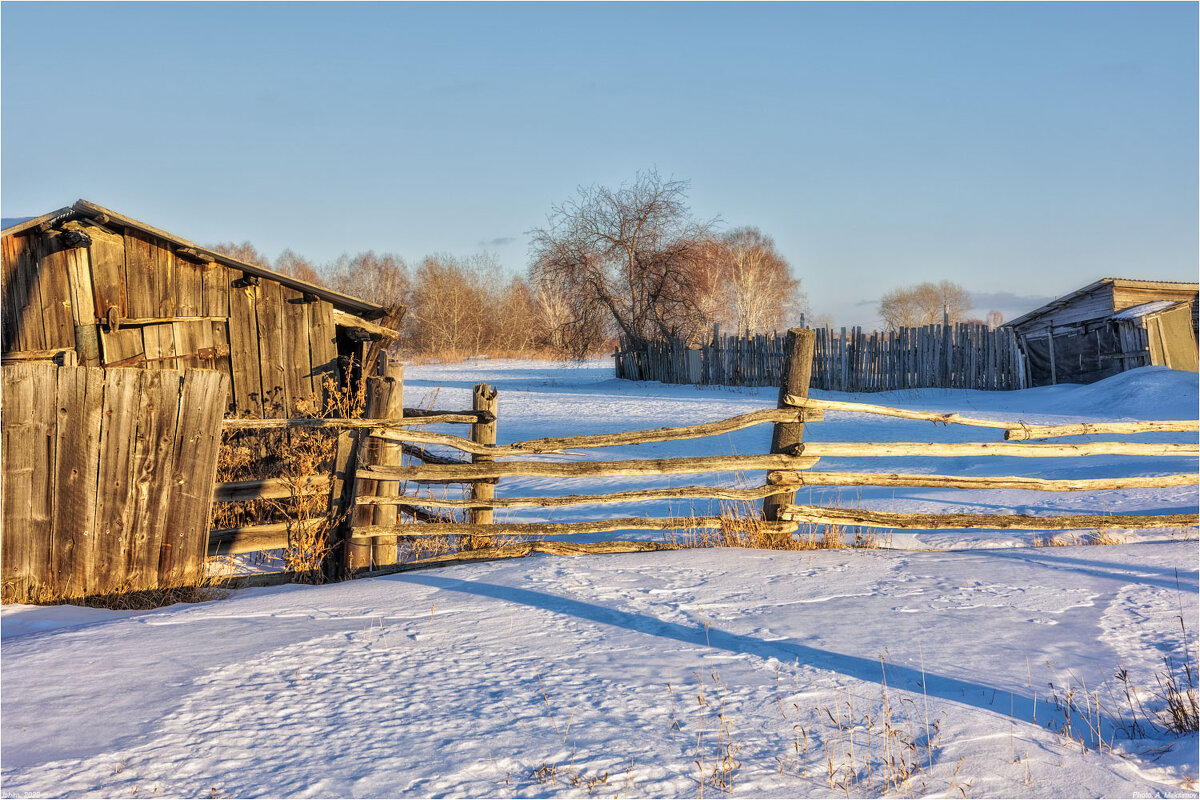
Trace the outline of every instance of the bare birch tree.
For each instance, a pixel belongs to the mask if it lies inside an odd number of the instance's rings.
[[[936,284],[927,282],[914,286],[895,289],[885,294],[881,299],[878,313],[890,330],[905,327],[917,327],[943,322],[944,308],[948,308],[950,323],[963,321],[966,313],[973,305],[969,292],[959,284],[944,280]]]

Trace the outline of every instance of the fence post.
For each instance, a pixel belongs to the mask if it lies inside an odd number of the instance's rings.
[[[472,424],[470,439],[477,444],[495,445],[497,437],[496,413],[498,408],[497,390],[487,384],[474,385],[472,409],[478,412],[484,412],[481,419]],[[471,484],[471,499],[476,500],[492,500],[495,495],[494,483],[483,481]],[[474,524],[492,524],[494,515],[491,507],[468,509],[468,522]],[[492,537],[473,537],[469,544],[469,549],[490,546]],[[493,456],[472,454],[472,463],[485,463],[494,461]]]
[[[403,399],[404,369],[403,365],[390,359],[384,351],[379,357],[379,374],[387,389],[383,394],[377,416],[390,421],[397,421],[403,418]],[[371,445],[376,465],[400,466],[402,462],[402,449],[398,443],[376,440]],[[372,559],[376,566],[394,565],[397,561],[397,537],[374,539]],[[394,505],[375,505],[373,515],[373,524],[394,526],[399,523],[399,507]],[[398,495],[400,491],[400,481],[377,481],[375,493],[379,495]]]
[[[787,396],[808,397],[811,376],[815,334],[811,329],[792,328],[787,332],[780,388],[777,405],[780,409],[794,407],[784,401]],[[793,454],[802,441],[804,427],[802,422],[774,424],[771,454]],[[763,502],[763,519],[769,521],[778,521],[781,508],[793,504],[796,491],[792,489],[765,498]]]

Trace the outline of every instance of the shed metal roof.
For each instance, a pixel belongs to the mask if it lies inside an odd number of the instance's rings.
[[[376,319],[386,312],[385,307],[257,265],[242,261],[196,244],[183,238],[85,200],[81,199],[70,206],[18,222],[0,231],[1,236],[14,235],[46,224],[59,225],[73,219],[86,218],[95,220],[107,217],[111,221],[169,242],[180,247],[192,249],[224,265],[257,277],[266,278],[302,292],[310,293],[327,301],[337,308],[349,311],[365,319]]]
[[[1109,277],[1103,278],[1058,298],[1017,318],[1004,323],[1003,327],[1016,327],[1024,323],[1068,305],[1077,298],[1089,293],[1106,284],[1113,284],[1120,287],[1129,288],[1158,289],[1185,289],[1189,288],[1194,291],[1200,290],[1200,284],[1187,282],[1155,281]]]

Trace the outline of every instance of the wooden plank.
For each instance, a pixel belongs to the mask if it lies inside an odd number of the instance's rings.
[[[332,478],[328,475],[314,475],[295,478],[291,477],[227,482],[216,484],[213,498],[215,502],[238,502],[259,499],[280,499],[313,494],[326,494],[331,490]]]
[[[110,369],[105,371],[105,382],[98,467],[95,528],[96,544],[92,552],[91,573],[97,577],[96,590],[104,593],[118,590],[125,584],[129,563],[128,554],[132,544],[134,498],[133,489],[133,454],[138,433],[141,371],[132,369]]]
[[[129,316],[128,304],[125,241],[123,236],[94,227],[87,230],[91,241],[88,251],[93,283],[95,317],[104,320],[108,318],[109,308],[115,308],[117,316],[123,318]]]
[[[1005,431],[1005,440],[1023,440],[1082,435],[1109,434],[1132,434],[1154,432],[1195,432],[1200,430],[1200,420],[1168,420],[1162,421],[1110,422],[1052,426],[1027,425]]]
[[[332,318],[332,307],[327,301],[319,300],[306,306],[309,314],[311,378],[313,382],[314,392],[319,398],[326,398],[328,385],[335,385],[338,380],[336,333],[336,328]]]
[[[216,529],[209,531],[207,550],[208,555],[227,555],[283,549],[289,546],[289,532],[293,526],[314,526],[326,524],[327,520],[323,517],[317,517],[288,522],[274,523],[227,529]]]
[[[160,306],[158,298],[160,274],[156,248],[152,239],[132,229],[126,229],[124,238],[126,271],[127,303],[127,316],[151,318],[160,316]]]
[[[179,372],[172,370],[145,370],[141,377],[138,431],[133,457],[133,494],[132,533],[127,565],[129,589],[150,589],[156,584],[170,485],[163,477],[172,473],[180,384]]]
[[[823,472],[808,471],[796,473],[772,473],[768,475],[768,483],[779,485],[808,486],[895,486],[982,489],[986,490],[1007,489],[1060,492],[1114,490],[1140,488],[1157,488],[1190,485],[1195,485],[1199,477],[1195,474],[1181,474],[1140,477],[1085,479],[1062,479],[1056,480],[1011,476],[985,477],[967,477],[927,474],[908,474],[865,472]]]
[[[92,591],[96,579],[90,574],[95,540],[96,502],[101,421],[103,406],[104,373],[100,368],[74,367],[59,369],[57,377],[58,413],[55,468],[55,499],[52,522],[54,584],[62,597],[83,597]]]
[[[30,365],[33,384],[33,407],[30,419],[33,430],[33,462],[37,467],[34,473],[30,495],[29,523],[31,528],[29,560],[34,576],[39,582],[52,586],[54,581],[53,548],[53,518],[56,493],[55,488],[57,447],[58,401],[58,368],[47,365]]]
[[[565,450],[621,446],[642,443],[668,441],[704,437],[732,432],[759,424],[802,421],[809,422],[823,419],[823,412],[819,410],[786,408],[782,409],[765,409],[722,420],[694,425],[581,436],[548,438],[517,442],[507,445],[490,447],[482,446],[463,438],[449,435],[416,431],[382,431],[371,434],[390,440],[444,445],[468,452],[488,454],[494,457],[539,453],[559,453]]]
[[[226,403],[226,416],[236,413],[236,407],[233,391],[233,374],[227,322],[215,322],[210,323],[210,332],[211,340],[205,339],[206,345],[219,349],[220,355],[215,356],[210,362],[205,363],[205,367],[214,369],[227,377],[229,390]]]
[[[378,537],[401,535],[412,536],[550,536],[588,534],[620,530],[681,530],[722,529],[729,526],[729,519],[720,517],[678,517],[664,518],[629,517],[616,519],[563,523],[497,523],[486,525],[463,523],[393,526],[374,526],[354,527],[351,540],[365,541]],[[756,520],[749,523],[761,529],[782,534],[794,532],[797,526],[789,521],[773,522]]]
[[[58,236],[39,236],[37,249],[39,290],[44,330],[45,348],[75,347],[74,318],[72,311],[72,297],[67,272],[67,255]]]
[[[200,268],[203,300],[202,309],[202,314],[206,316],[228,318],[230,313],[231,284],[234,278],[230,270],[223,265],[215,262],[211,262]]]
[[[218,372],[205,370],[188,370],[184,374],[180,397],[166,520],[160,553],[159,586],[195,585],[203,576],[208,543],[208,527],[220,440],[221,422],[227,400],[228,380]]]
[[[2,512],[0,516],[0,573],[4,585],[3,594],[5,601],[24,602],[34,584],[43,577],[33,561],[34,539],[31,506],[35,486],[45,481],[38,473],[46,471],[46,466],[38,461],[40,438],[44,434],[35,424],[35,404],[48,402],[48,398],[35,396],[34,370],[53,371],[53,366],[26,364],[5,366],[1,371],[0,412],[3,420],[2,431]]]
[[[77,328],[81,326],[94,326],[97,320],[95,312],[95,299],[91,266],[87,248],[69,248],[63,252],[64,265],[71,307],[71,323]]]
[[[356,477],[356,464],[359,435],[356,431],[344,430],[339,434],[335,452],[329,504],[330,515],[337,523],[331,534],[330,545],[323,568],[327,580],[339,580],[351,564],[349,549],[345,541],[346,535],[352,521],[353,505],[353,488]]]
[[[285,367],[285,353],[281,287],[275,281],[264,281],[259,285],[256,320],[259,345],[259,368],[261,378],[263,417],[277,417],[290,416],[292,407]]]
[[[122,328],[116,331],[101,330],[100,336],[101,358],[104,365],[128,362],[138,356],[145,356],[145,346],[142,328]]]
[[[459,466],[421,465],[400,467],[384,466],[363,467],[360,471],[364,477],[375,479],[414,480],[469,480],[485,478],[524,477],[566,477],[570,478],[630,475],[657,475],[695,473],[732,472],[748,470],[787,470],[808,469],[816,463],[816,458],[773,454],[769,455],[744,455],[565,463],[521,461],[470,464]],[[1022,445],[1007,445],[1014,448]]]
[[[397,421],[403,418],[404,366],[392,360],[385,353],[380,356],[380,378],[388,387],[386,401],[380,406],[378,415],[386,419]],[[377,567],[395,564],[399,558],[396,539],[375,540],[373,546],[372,561]],[[401,465],[403,454],[399,445],[380,441],[374,455],[376,463],[382,465]],[[372,523],[378,525],[396,524],[398,520],[399,505],[377,504],[373,510]],[[378,494],[400,494],[402,484],[392,481],[377,481],[375,489]]]
[[[301,292],[287,287],[280,287],[284,379],[286,392],[290,401],[286,412],[288,416],[296,416],[318,410],[310,406],[314,391],[309,332],[309,310]]]
[[[22,350],[47,350],[42,313],[42,304],[38,271],[37,244],[37,233],[20,237],[5,237],[13,248],[11,256],[15,265],[12,271],[12,284],[5,289],[10,296],[15,325],[15,346],[7,349]]]
[[[428,507],[468,509],[474,507],[507,508],[540,507],[559,507],[575,505],[613,504],[682,498],[700,498],[733,500],[747,502],[760,499],[779,492],[777,482],[758,487],[746,489],[701,486],[684,486],[661,489],[641,490],[603,494],[582,494],[557,497],[523,497],[476,499],[472,498],[456,499],[409,495],[356,496],[355,503],[361,505],[385,505],[393,503],[405,503]]]
[[[1114,515],[1081,515],[1037,516],[1017,514],[930,514],[879,512],[859,509],[841,509],[816,506],[794,505],[784,509],[783,518],[797,522],[817,524],[912,530],[952,530],[980,528],[1038,530],[1135,529],[1189,527],[1200,524],[1200,514],[1118,516]]]
[[[176,291],[177,271],[176,259],[172,250],[167,243],[156,238],[153,242],[153,251],[156,264],[156,273],[153,285],[155,292],[157,307],[157,312],[152,316],[171,317],[178,315]]]
[[[821,443],[802,444],[797,454],[829,458],[906,457],[943,458],[974,456],[1054,457],[1113,455],[1192,457],[1200,456],[1200,448],[1197,444],[1098,442],[1074,444],[962,443],[900,442],[886,443]]]
[[[157,325],[146,326],[142,329],[146,360],[154,363],[147,365],[157,369],[177,369],[177,359],[173,358],[176,354],[174,329],[172,324],[165,323]]]
[[[181,317],[206,315],[204,308],[204,300],[203,271],[202,266],[182,258],[174,257],[175,275],[175,285],[174,314]]]
[[[211,359],[204,360],[197,355],[201,347],[212,347],[212,334],[211,323],[207,321],[173,322],[170,327],[172,332],[174,351],[179,356],[175,361],[177,368],[211,368]]]
[[[19,327],[20,311],[25,303],[25,290],[24,279],[18,267],[18,245],[19,237],[10,235],[0,238],[0,336],[3,353],[13,352],[19,349],[20,344]]]
[[[235,413],[241,417],[263,418],[261,374],[259,368],[259,345],[256,308],[258,295],[258,286],[234,287],[230,293],[230,315],[228,331],[230,342],[230,355]]]

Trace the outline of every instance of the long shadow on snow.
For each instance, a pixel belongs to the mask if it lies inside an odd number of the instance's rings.
[[[983,550],[974,550],[969,552],[987,557],[1015,560],[1050,569],[1064,570],[1119,582],[1143,584],[1195,593],[1200,589],[1199,576],[1195,570],[1176,571],[1172,568],[1156,567],[1132,562],[1128,567],[1105,562],[1059,555],[1055,553],[1049,553],[1044,556],[1026,551],[1004,552],[998,547]],[[1161,578],[1137,574],[1137,572],[1154,573],[1165,576]]]
[[[690,626],[536,591],[476,581],[444,578],[430,575],[402,575],[383,578],[516,603],[601,624],[703,647],[708,647],[765,659],[774,658],[785,663],[797,662],[866,682],[882,683],[885,678],[888,686],[967,705],[1027,723],[1036,720],[1047,725],[1063,716],[1052,704],[992,686],[887,663],[870,659],[838,653],[789,642],[771,642],[749,636],[731,633],[712,627]]]

